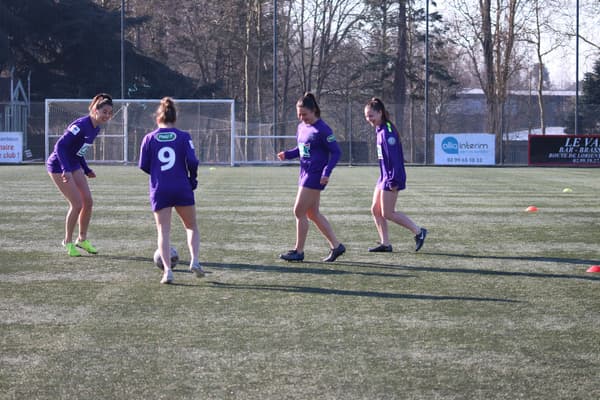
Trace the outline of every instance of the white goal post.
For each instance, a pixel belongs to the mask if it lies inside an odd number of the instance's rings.
[[[175,99],[178,114],[177,127],[190,133],[195,144],[197,155],[202,163],[211,164],[236,164],[235,153],[236,138],[235,101],[230,99],[205,99],[199,100]],[[155,113],[161,99],[133,99],[129,100],[113,99],[113,117],[101,130],[92,147],[86,156],[86,160],[94,162],[119,163],[137,163],[139,156],[139,147],[145,134],[156,129]],[[47,158],[58,140],[70,122],[89,113],[88,108],[91,99],[45,99],[45,157]]]

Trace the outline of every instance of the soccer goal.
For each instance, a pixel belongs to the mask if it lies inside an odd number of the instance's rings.
[[[236,144],[235,102],[229,99],[193,100],[175,99],[178,112],[177,127],[191,134],[199,160],[203,163],[212,164],[235,164]],[[114,163],[137,163],[139,156],[139,148],[144,135],[156,128],[155,113],[161,99],[146,99],[124,100],[114,99],[113,104],[113,117],[104,128],[102,128],[92,147],[86,156],[87,161]],[[77,118],[88,114],[89,99],[45,99],[45,154],[47,158],[58,139],[63,133],[68,124]]]

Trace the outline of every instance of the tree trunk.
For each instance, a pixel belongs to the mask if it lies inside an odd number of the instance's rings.
[[[406,99],[406,75],[405,75],[407,60],[407,29],[406,0],[399,0],[398,19],[398,38],[394,77],[394,88],[395,118],[398,129],[402,131],[404,124],[404,114]]]

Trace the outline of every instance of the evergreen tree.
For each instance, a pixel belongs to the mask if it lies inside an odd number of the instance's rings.
[[[2,12],[0,32],[0,72],[15,67],[16,77],[32,74],[32,101],[52,97],[88,98],[99,92],[110,92],[115,98],[120,96],[121,57],[120,26],[120,11],[103,9],[89,0],[0,0],[0,8]],[[137,53],[129,42],[125,42],[126,55],[125,72],[125,96],[134,98],[171,96],[186,97],[195,86],[191,80],[156,61]],[[8,54],[2,55],[2,36],[8,39]],[[137,22],[129,19],[130,24]]]
[[[585,74],[582,86],[583,95],[580,98],[580,102],[578,108],[578,134],[600,134],[600,59],[595,61],[592,71]],[[575,133],[575,110],[567,118],[565,131],[568,133]]]

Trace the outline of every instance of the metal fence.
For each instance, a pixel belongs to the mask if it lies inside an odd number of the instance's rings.
[[[425,134],[424,110],[422,102],[409,105],[406,110],[404,124],[399,128],[406,162],[414,164],[434,164],[433,149],[436,134],[485,133],[487,119],[484,95],[479,91],[468,91],[443,106],[432,106],[429,121],[429,134]],[[364,119],[364,103],[323,98],[320,102],[322,117],[332,128],[343,151],[341,163],[357,165],[376,164],[377,158],[374,131]],[[526,165],[528,161],[528,133],[540,133],[539,112],[537,108],[537,97],[529,93],[514,92],[507,100],[504,111],[504,124],[500,152],[501,156],[498,165]],[[241,136],[247,133],[255,139],[243,141],[235,158],[242,157],[276,163],[275,152],[293,145],[297,122],[295,110],[291,108],[275,129],[267,122],[262,123],[254,121],[246,127],[241,114],[242,106],[236,103],[236,135]],[[574,92],[550,92],[544,97],[547,133],[556,133],[562,131],[570,114],[574,112]],[[26,134],[29,160],[44,160],[44,103],[31,103]],[[279,135],[293,138],[270,141],[268,145],[258,145],[261,135],[272,135],[273,131]],[[395,121],[393,104],[386,102],[386,108],[392,113],[391,119]],[[207,157],[200,162],[209,163],[214,161]]]

